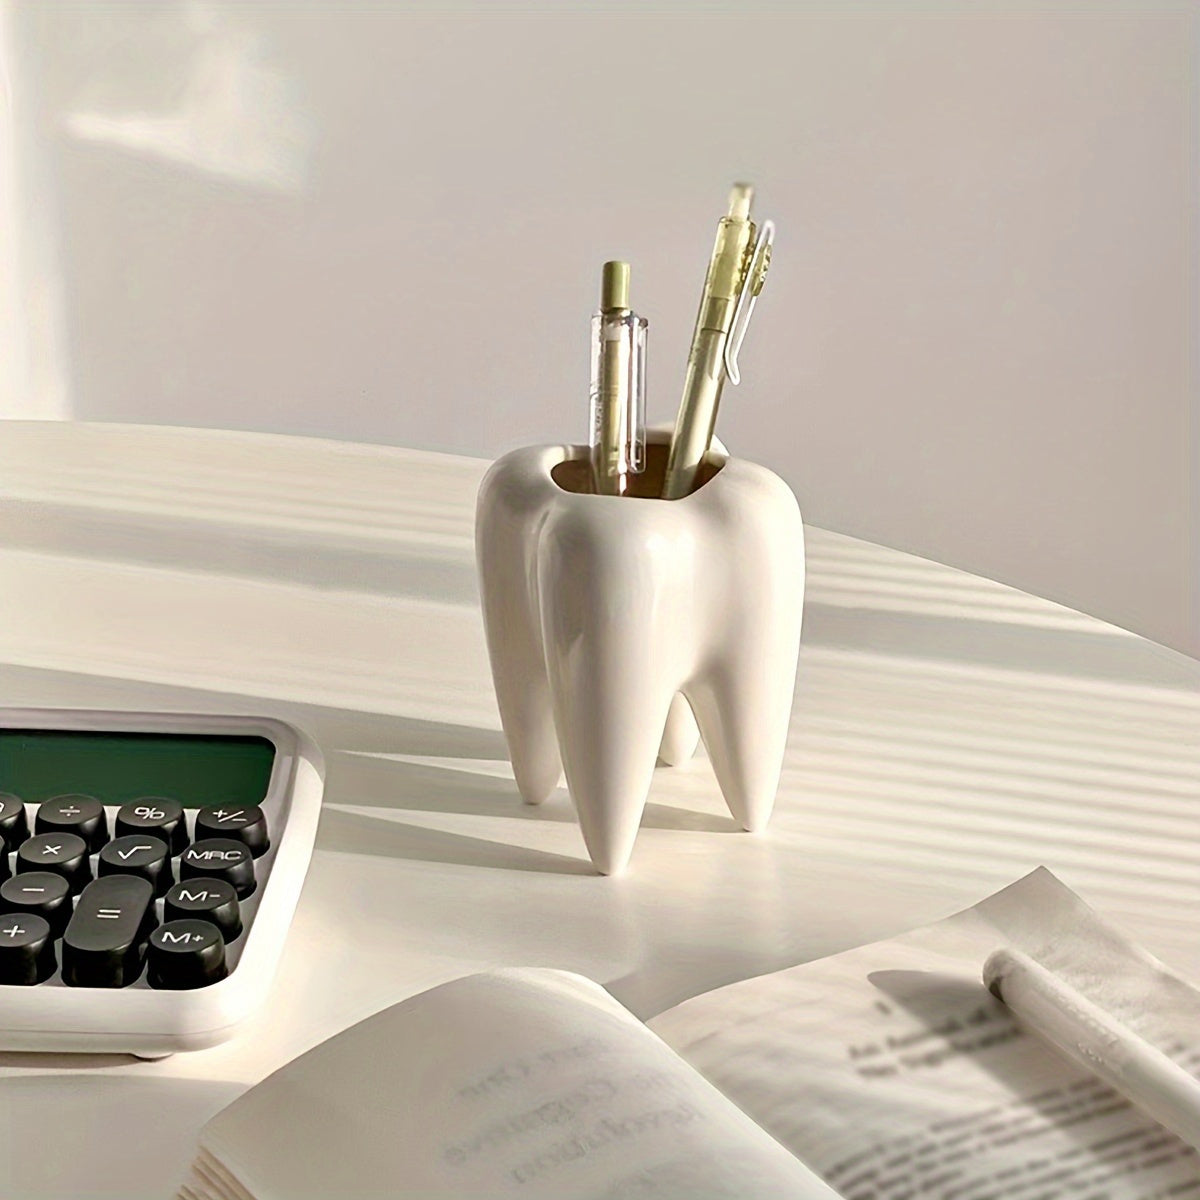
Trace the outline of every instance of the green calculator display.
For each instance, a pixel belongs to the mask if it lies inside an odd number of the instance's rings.
[[[170,797],[186,808],[212,808],[224,805],[258,805],[266,798],[276,752],[271,740],[259,736],[0,728],[0,791],[18,795],[27,803],[39,804],[56,796],[78,793],[96,797],[103,805],[120,805],[144,797]]]

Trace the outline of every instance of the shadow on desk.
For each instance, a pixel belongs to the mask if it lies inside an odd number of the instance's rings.
[[[327,758],[326,800],[318,843],[323,849],[501,869],[595,875],[580,846],[580,859],[532,848],[405,823],[390,815],[407,811],[575,823],[575,815],[563,788],[544,804],[530,807],[522,801],[511,777],[408,761],[398,756],[332,752]],[[650,828],[728,833],[741,832],[731,817],[648,803],[641,825]],[[360,811],[366,807],[381,815]]]
[[[490,775],[452,767],[408,761],[401,756],[334,752],[327,755],[326,802],[400,810],[443,812],[565,822],[576,821],[565,790],[561,788],[543,805],[527,805],[521,799],[511,775]],[[647,828],[714,832],[734,832],[739,828],[732,817],[677,808],[648,802],[641,825]]]
[[[367,854],[391,858],[520,871],[546,872],[569,875],[596,875],[590,862],[536,849],[434,829],[327,807],[322,816],[318,845],[323,850],[360,855]]]

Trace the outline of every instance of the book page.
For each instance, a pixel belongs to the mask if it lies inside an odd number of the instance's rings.
[[[663,1039],[848,1200],[1157,1200],[1200,1196],[1200,1157],[1091,1075],[1024,1030],[980,982],[983,963],[997,948],[1017,948],[1043,964],[1193,1073],[1200,1072],[1200,995],[1106,924],[1050,873],[1041,869],[966,912],[914,933],[717,990],[682,1004],[648,1023]]]
[[[709,1085],[596,984],[562,972],[533,970],[491,972],[446,984],[364,1021],[273,1074],[212,1120],[201,1136],[201,1156],[181,1194],[190,1197],[247,1196],[265,1200],[381,1196],[528,1198],[532,1200],[785,1196],[803,1200],[835,1200],[835,1193]]]

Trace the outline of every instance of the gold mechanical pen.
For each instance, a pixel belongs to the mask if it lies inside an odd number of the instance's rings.
[[[724,381],[727,374],[736,385],[739,379],[736,358],[756,296],[761,289],[769,263],[774,226],[766,221],[760,234],[750,216],[753,186],[741,182],[732,187],[727,215],[720,222],[700,304],[689,355],[683,395],[669,451],[663,497],[675,500],[693,491],[698,471],[711,442]]]

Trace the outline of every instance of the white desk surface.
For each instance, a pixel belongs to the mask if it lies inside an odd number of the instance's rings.
[[[4,704],[203,709],[277,714],[310,728],[328,755],[326,802],[313,862],[276,984],[254,1026],[224,1047],[153,1063],[119,1057],[0,1054],[6,1152],[0,1158],[0,1197],[166,1196],[190,1156],[200,1124],[252,1082],[355,1020],[442,981],[492,965],[552,965],[593,976],[642,1017],[714,986],[881,937],[952,912],[1043,862],[1183,973],[1200,979],[1200,664],[1071,611],[938,564],[810,528],[805,632],[789,747],[775,817],[763,836],[736,831],[704,760],[657,773],[629,875],[611,880],[592,875],[565,791],[537,810],[522,806],[512,783],[491,689],[473,576],[473,500],[484,462],[397,449],[212,431],[0,422],[0,681]]]

